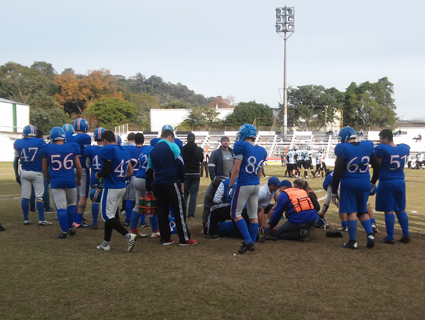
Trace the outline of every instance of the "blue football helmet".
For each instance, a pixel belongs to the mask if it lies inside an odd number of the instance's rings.
[[[236,141],[242,140],[240,141],[242,141],[246,138],[251,138],[255,140],[257,135],[257,131],[255,127],[253,125],[249,124],[245,124],[240,127],[238,132],[237,134]]]
[[[82,118],[79,118],[74,121],[74,130],[77,131],[81,131],[85,133],[87,132],[89,128],[89,124],[88,124],[87,120],[86,120]]]
[[[50,134],[50,140],[52,141],[61,140],[65,140],[65,131],[60,127],[55,127],[51,129]]]
[[[23,129],[23,136],[26,137],[35,137],[36,135],[36,128],[32,125],[26,125]]]
[[[118,135],[116,135],[116,144],[119,146],[123,145],[122,144],[122,140],[120,136]]]
[[[62,127],[62,129],[66,132],[74,133],[74,129],[72,125],[70,124],[64,124]]]
[[[338,134],[338,138],[339,142],[344,143],[348,141],[350,139],[356,138],[356,133],[354,129],[350,127],[345,127],[341,129]]]
[[[103,187],[99,185],[95,184],[94,184],[91,189],[90,192],[90,199],[91,199],[93,203],[100,203],[103,192]]]
[[[94,140],[96,141],[101,140],[101,137],[102,133],[106,131],[104,128],[100,127],[99,127],[95,129],[94,134]]]

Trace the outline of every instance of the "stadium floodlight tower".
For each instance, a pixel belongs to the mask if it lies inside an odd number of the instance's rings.
[[[286,40],[291,36],[294,31],[294,7],[288,7],[278,7],[275,9],[276,13],[276,33],[284,39],[284,64],[283,87],[283,111],[284,115],[283,124],[283,134],[285,141],[287,137],[287,89],[286,66]]]

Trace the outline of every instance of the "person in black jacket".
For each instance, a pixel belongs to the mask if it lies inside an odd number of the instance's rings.
[[[200,181],[200,166],[203,161],[203,149],[199,147],[195,144],[195,136],[193,133],[189,133],[187,137],[187,143],[181,150],[185,168],[184,194],[185,202],[185,206],[187,206],[187,200],[190,194],[189,206],[187,210],[188,218],[195,218],[195,213],[197,197]]]
[[[210,175],[211,181],[217,176],[222,176],[228,178],[230,177],[230,170],[232,170],[234,163],[233,154],[233,150],[229,147],[230,143],[229,137],[223,136],[221,139],[221,146],[217,150],[213,151],[209,159],[208,167]]]

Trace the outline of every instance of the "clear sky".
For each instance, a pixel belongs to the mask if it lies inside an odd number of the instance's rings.
[[[0,64],[12,61],[29,66],[35,61],[51,62],[58,73],[69,67],[82,74],[90,70],[105,68],[116,74],[128,77],[140,72],[146,76],[157,75],[167,82],[180,83],[205,96],[234,96],[237,103],[254,100],[276,108],[281,98],[279,91],[283,86],[283,41],[275,31],[275,7],[295,6],[295,32],[287,41],[287,58],[288,86],[313,84],[345,90],[351,82],[375,82],[386,75],[394,85],[397,114],[404,119],[425,118],[425,103],[422,98],[425,87],[425,18],[425,1],[421,0],[359,0],[355,1],[333,0],[293,0],[289,2],[270,0],[182,0],[178,1],[126,0],[20,0],[10,1],[2,0],[1,5]]]

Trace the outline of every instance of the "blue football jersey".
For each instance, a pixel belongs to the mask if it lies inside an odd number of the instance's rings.
[[[80,134],[74,134],[66,138],[66,143],[75,143],[79,145],[81,154],[80,155],[80,159],[81,167],[83,168],[87,168],[86,163],[86,157],[82,154],[84,154],[84,148],[91,145],[91,138],[88,134],[82,133]]]
[[[369,168],[370,158],[373,153],[374,146],[371,141],[366,140],[360,142],[356,145],[349,143],[339,143],[335,148],[335,156],[342,157],[345,161],[345,167],[340,179],[361,179],[368,180],[370,179]]]
[[[74,143],[61,144],[61,145],[53,143],[54,144],[48,144],[43,147],[41,151],[41,155],[46,158],[49,165],[50,184],[52,189],[57,189],[74,188],[77,186],[76,184],[74,166],[74,156],[80,154],[79,146]]]
[[[151,146],[143,146],[141,149],[141,153],[139,154],[138,161],[139,167],[137,172],[136,175],[137,178],[141,178],[146,179],[146,171],[148,167],[148,162],[150,151],[151,151],[153,147]]]
[[[103,146],[101,145],[96,145],[92,146],[89,146],[85,148],[83,154],[90,162],[91,175],[90,179],[90,183],[91,187],[94,184],[99,184],[99,181],[95,176],[96,173],[101,171],[103,162],[100,158],[100,151]]]
[[[332,170],[327,177],[325,179],[323,183],[323,188],[326,192],[329,185],[332,186],[334,172]]]
[[[267,152],[263,147],[259,146],[255,146],[249,142],[243,141],[237,141],[234,146],[233,153],[234,151],[234,158],[242,160],[242,161],[238,178],[238,183],[240,186],[247,185],[255,185],[259,184],[258,171],[262,168],[267,156]]]
[[[139,155],[141,154],[143,146],[139,147],[138,147],[135,145],[127,145],[129,146],[124,146],[129,149],[131,154],[131,162],[133,170],[133,176],[135,176],[136,175],[138,170],[139,170]]]
[[[129,149],[124,147],[120,147],[114,144],[115,145],[110,145],[106,145],[102,147],[100,153],[100,157],[103,162],[108,160],[111,161],[111,172],[109,176],[104,178],[104,187],[106,188],[115,189],[126,188],[126,177],[128,166],[130,162],[131,154]]]
[[[44,140],[40,138],[25,138],[14,141],[14,148],[16,152],[20,159],[20,163],[23,170],[29,171],[42,172],[42,161],[40,153],[41,150],[46,144]]]
[[[410,147],[405,144],[401,144],[394,146],[384,144],[380,144],[375,147],[374,151],[377,157],[382,158],[381,171],[380,169],[379,180],[381,181],[397,179],[404,179],[404,168],[408,157],[410,153]]]

